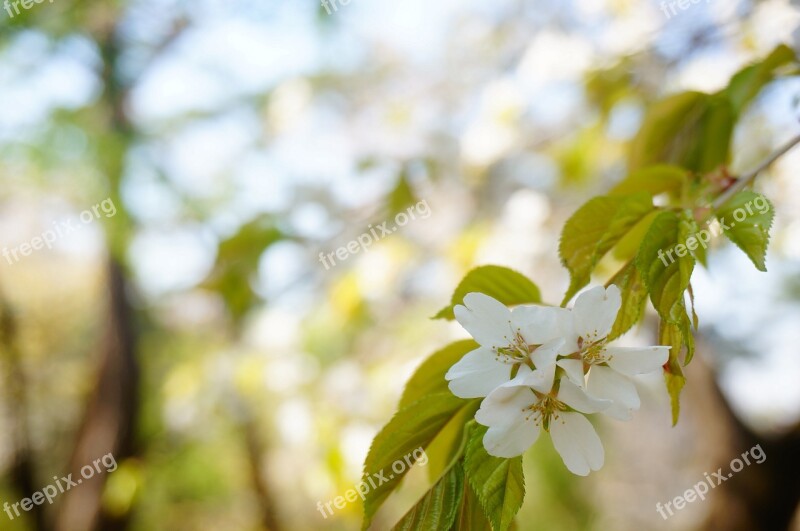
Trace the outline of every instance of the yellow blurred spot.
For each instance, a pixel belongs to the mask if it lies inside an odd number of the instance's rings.
[[[112,515],[117,516],[121,516],[130,511],[137,492],[142,484],[141,472],[136,461],[128,460],[118,465],[120,466],[113,472],[109,472],[102,499],[103,507]]]

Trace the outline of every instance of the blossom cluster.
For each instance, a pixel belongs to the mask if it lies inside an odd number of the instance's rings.
[[[620,290],[612,284],[608,289],[601,286],[585,291],[578,297],[572,309],[531,305],[518,306],[510,309],[490,296],[480,293],[468,293],[454,311],[457,320],[480,345],[450,368],[446,375],[451,391],[460,398],[484,398],[475,416],[477,422],[488,427],[483,443],[488,453],[498,457],[511,458],[522,454],[535,442],[542,430],[549,432],[555,448],[570,471],[583,476],[602,467],[605,453],[600,439],[585,414],[603,413],[620,420],[629,420],[641,403],[631,377],[660,370],[669,355],[669,346],[635,347],[609,347],[608,337],[622,304]]]

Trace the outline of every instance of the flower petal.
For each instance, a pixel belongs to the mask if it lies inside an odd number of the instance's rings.
[[[620,420],[630,420],[632,416],[632,410],[639,408],[640,402],[636,388],[629,378],[618,373],[607,367],[594,365],[590,370],[587,380],[587,391],[593,397],[612,400],[613,404],[607,409],[602,412]]]
[[[559,337],[547,342],[534,350],[530,357],[536,368],[544,368],[555,364],[557,356],[561,348],[564,344],[564,339]]]
[[[527,449],[531,447],[538,437],[540,432],[538,417],[531,416],[528,420],[522,420],[518,422],[502,426],[490,427],[483,439],[483,443],[487,453],[496,457],[509,458],[515,457],[524,453]]]
[[[587,395],[585,391],[567,379],[561,379],[559,391],[557,397],[563,403],[578,411],[585,413],[596,413],[609,408],[612,404],[612,400],[600,399]]]
[[[549,364],[533,371],[521,380],[521,385],[530,387],[542,393],[549,393],[553,386],[556,364]]]
[[[464,305],[458,305],[453,309],[456,319],[480,345],[487,347],[504,347],[511,344],[512,334],[510,325],[511,313],[507,307],[495,299],[482,293],[473,292],[467,294],[464,298]]]
[[[599,470],[604,464],[604,450],[601,442],[591,423],[581,413],[566,412],[551,420],[550,431],[554,446],[568,469],[575,474],[585,476],[589,474],[591,470]]]
[[[612,284],[606,289],[601,286],[596,287],[582,293],[577,299],[573,309],[573,315],[575,332],[584,339],[584,342],[593,342],[608,336],[614,323],[621,306],[621,296],[619,288]]]
[[[513,329],[521,334],[528,344],[535,345],[542,345],[554,339],[568,335],[572,330],[572,318],[570,310],[563,308],[529,305],[516,307],[512,311],[511,321]]]
[[[662,365],[668,361],[670,347],[666,346],[653,346],[640,348],[632,347],[606,347],[604,350],[604,355],[609,366],[616,371],[625,375],[631,376],[653,372],[661,370]]]
[[[501,362],[493,351],[484,347],[479,347],[465,355],[449,369],[444,378],[449,381],[449,388],[454,395],[461,398],[468,398],[485,397],[498,386],[508,381],[511,376],[512,365]]]
[[[565,370],[567,376],[571,382],[582,388],[585,388],[585,376],[583,370],[583,363],[581,360],[571,359],[562,359],[557,361],[557,365]]]
[[[502,426],[521,423],[531,412],[529,407],[538,400],[529,387],[520,386],[514,387],[503,385],[491,392],[482,402],[480,408],[475,415],[475,420],[482,425],[490,427],[495,426]]]

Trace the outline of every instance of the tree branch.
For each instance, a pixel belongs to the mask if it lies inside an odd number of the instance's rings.
[[[759,173],[763,171],[800,142],[800,135],[797,135],[763,161],[755,168],[735,181],[736,182],[716,198],[712,204],[712,209],[717,210],[751,183]]]

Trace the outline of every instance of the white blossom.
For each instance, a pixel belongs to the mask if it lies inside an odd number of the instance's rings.
[[[586,475],[592,470],[597,470],[603,465],[604,451],[600,440],[591,424],[581,413],[573,412],[594,413],[609,407],[611,401],[594,399],[567,379],[557,381],[559,385],[554,387],[555,356],[550,363],[534,370],[523,365],[514,379],[501,385],[485,398],[475,416],[477,422],[489,427],[483,440],[484,446],[490,455],[508,458],[520,455],[536,441],[542,429],[549,431],[555,447],[569,470],[577,475]]]
[[[572,310],[574,341],[567,350],[574,350],[570,355],[558,361],[558,365],[564,369],[569,379],[596,397],[611,400],[613,405],[603,413],[621,420],[629,420],[632,416],[632,410],[638,409],[640,402],[636,388],[630,376],[658,371],[669,357],[669,346],[635,347],[608,347],[607,339],[621,306],[621,296],[618,288],[613,285],[608,288],[594,287],[579,296]],[[588,368],[588,376],[583,376]]]
[[[535,306],[519,306],[512,310],[493,298],[481,293],[469,293],[464,298],[464,305],[455,306],[454,312],[457,320],[481,346],[466,355],[449,370],[445,377],[449,382],[449,389],[457,396],[463,398],[484,397],[500,385],[510,380],[513,368],[525,363],[536,363],[536,356],[545,356],[553,347],[553,340],[561,339],[564,331],[570,328],[570,312],[566,309]],[[554,348],[559,353],[563,353],[563,345]]]
[[[630,377],[659,370],[668,358],[669,346],[631,348],[607,346],[608,338],[621,307],[620,289],[613,285],[608,288],[597,287],[580,294],[572,309],[531,305],[519,306],[511,310],[490,296],[479,293],[469,293],[464,298],[464,304],[454,307],[456,319],[480,345],[452,366],[446,375],[451,391],[461,398],[485,397],[475,416],[477,422],[489,428],[482,442],[490,455],[507,458],[521,455],[535,442],[542,430],[549,431],[555,447],[569,470],[578,475],[585,475],[603,466],[604,450],[599,438],[585,414],[602,412],[626,421],[639,406],[638,392]]]

